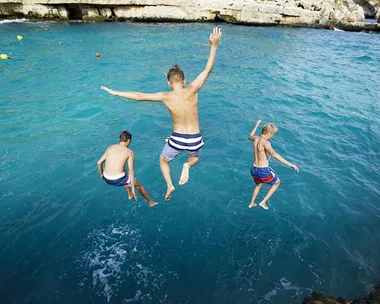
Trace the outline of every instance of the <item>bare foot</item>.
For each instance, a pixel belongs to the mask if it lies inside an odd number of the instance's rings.
[[[129,187],[125,187],[126,190],[128,194],[128,199],[131,200],[133,199],[133,195],[131,189]]]
[[[259,203],[260,207],[265,208],[263,209],[268,210],[269,209],[267,205],[266,206],[266,202],[263,202]]]
[[[167,192],[165,196],[165,200],[170,200],[171,198],[172,193],[176,190],[175,189],[174,186],[170,186],[172,187],[168,187]]]
[[[183,169],[180,177],[179,184],[180,185],[182,185],[188,182],[189,176],[189,171],[190,167],[189,167],[188,163],[186,163],[183,165]]]
[[[158,205],[158,203],[153,201],[149,202],[148,203],[150,207],[154,207],[154,206]]]
[[[258,205],[254,202],[251,202],[248,207],[251,208],[255,206],[256,206]]]

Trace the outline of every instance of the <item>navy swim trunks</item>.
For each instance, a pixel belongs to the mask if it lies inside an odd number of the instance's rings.
[[[110,185],[117,186],[129,186],[130,182],[129,176],[126,173],[122,172],[124,173],[114,176],[109,176],[105,174],[103,174],[103,177],[106,183]]]

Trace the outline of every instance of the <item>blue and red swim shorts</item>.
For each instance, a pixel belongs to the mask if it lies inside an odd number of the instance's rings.
[[[257,184],[263,183],[273,185],[278,179],[274,171],[269,167],[258,167],[252,166],[250,170],[252,177],[254,178],[254,182]]]

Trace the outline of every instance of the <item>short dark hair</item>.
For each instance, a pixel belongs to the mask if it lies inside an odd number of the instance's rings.
[[[119,142],[128,142],[126,141],[131,140],[132,136],[131,133],[130,133],[127,131],[122,131],[120,134],[119,138]]]
[[[184,72],[182,70],[179,66],[180,65],[176,64],[171,68],[170,69],[167,74],[167,79],[168,81],[173,83],[174,82],[181,82],[185,80]]]

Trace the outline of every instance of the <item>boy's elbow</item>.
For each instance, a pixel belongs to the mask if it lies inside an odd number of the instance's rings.
[[[135,100],[138,101],[145,101],[146,99],[145,95],[141,93],[137,93],[139,94],[136,94],[136,96]]]

